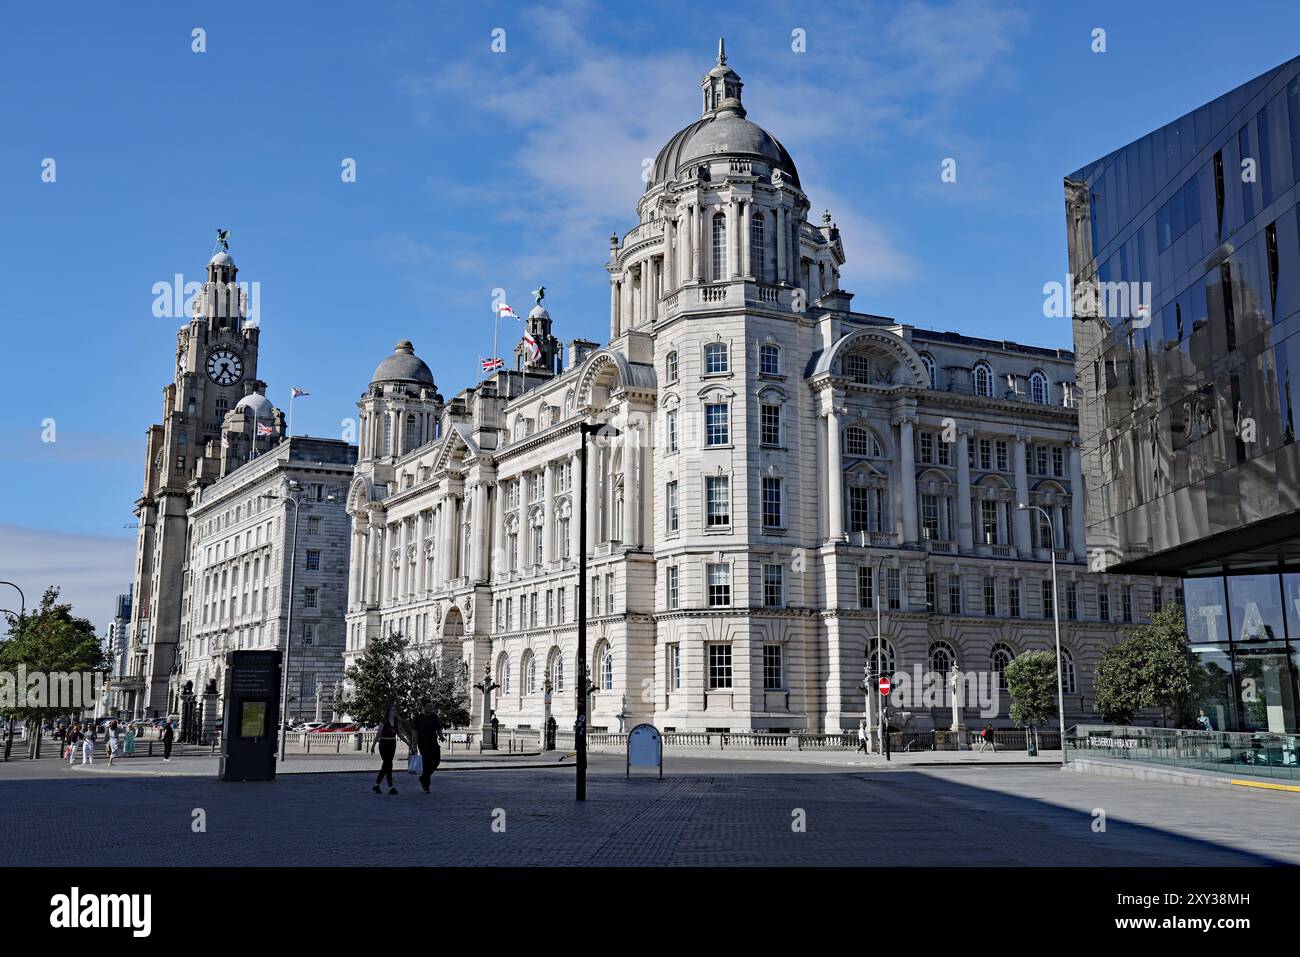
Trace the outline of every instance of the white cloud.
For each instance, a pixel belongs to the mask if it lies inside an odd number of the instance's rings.
[[[15,582],[24,593],[28,610],[38,605],[46,588],[54,584],[61,589],[60,601],[72,604],[74,615],[91,619],[101,637],[113,613],[116,596],[125,593],[131,585],[134,562],[135,544],[133,539],[86,535],[0,524],[0,579]],[[0,589],[0,606],[17,611],[19,596],[13,588],[5,586]]]

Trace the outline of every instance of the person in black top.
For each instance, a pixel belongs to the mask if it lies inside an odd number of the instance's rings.
[[[164,748],[164,761],[169,762],[171,757],[171,753],[174,739],[174,731],[171,720],[165,722],[162,734],[162,740]]]
[[[432,700],[425,699],[422,703],[423,713],[414,720],[414,731],[417,748],[421,756],[422,769],[420,779],[424,793],[430,793],[430,778],[440,762],[440,742],[444,737]]]
[[[393,762],[398,739],[405,740],[398,726],[398,708],[391,704],[369,750],[373,753],[377,745],[382,760],[382,764],[372,789],[374,793],[381,793],[380,782],[386,778],[389,786],[389,795],[396,795],[399,791],[394,787],[392,774]]]

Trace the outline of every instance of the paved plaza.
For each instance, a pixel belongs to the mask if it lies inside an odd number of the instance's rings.
[[[814,755],[806,761],[780,756],[675,755],[662,782],[646,770],[626,781],[622,756],[594,754],[587,803],[574,802],[572,768],[519,756],[512,767],[493,766],[467,755],[457,771],[438,772],[431,796],[422,795],[413,777],[399,775],[399,796],[372,794],[370,773],[314,773],[306,764],[268,784],[225,784],[178,758],[163,776],[139,764],[123,771],[69,769],[54,761],[0,764],[0,865],[550,865],[894,865],[1227,866],[1300,862],[1294,827],[1300,798],[1292,794],[1198,788],[1065,772],[1052,765],[851,766]],[[192,829],[197,811],[205,818],[205,832]],[[1105,832],[1093,830],[1099,811],[1105,812]]]

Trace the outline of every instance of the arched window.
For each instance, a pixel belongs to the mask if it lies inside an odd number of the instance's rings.
[[[774,344],[763,344],[760,348],[760,375],[776,376],[780,375],[780,348]]]
[[[954,663],[958,660],[956,653],[952,646],[945,641],[937,641],[931,644],[929,651],[930,670],[939,674],[946,674],[950,672]]]
[[[526,656],[523,671],[524,694],[529,696],[536,694],[536,658],[530,651]]]
[[[1030,375],[1029,384],[1030,400],[1036,404],[1048,404],[1049,394],[1048,379],[1043,372],[1036,370]]]
[[[729,372],[729,359],[727,343],[714,341],[706,344],[704,348],[704,371],[706,375],[723,374]]]
[[[987,362],[981,361],[976,363],[972,369],[972,382],[974,394],[978,396],[992,397],[994,393],[992,369]]]
[[[562,653],[557,651],[553,656],[550,676],[554,693],[564,692],[564,658]]]
[[[614,664],[612,651],[609,645],[603,643],[599,650],[598,659],[599,691],[612,691],[614,680]]]
[[[715,281],[725,280],[726,256],[726,242],[727,234],[725,214],[718,213],[713,217],[712,230],[712,271],[711,278]]]
[[[750,255],[752,273],[756,281],[765,282],[765,253],[764,246],[765,224],[763,213],[755,212],[751,220]]]
[[[1015,658],[1014,652],[1007,644],[998,643],[993,646],[990,658],[990,668],[998,677],[999,689],[1006,691],[1005,670]]]
[[[887,639],[883,640],[876,637],[868,638],[866,659],[868,668],[871,673],[876,675],[885,674],[892,674],[896,669],[896,656],[894,647]]]
[[[878,440],[867,428],[852,426],[845,430],[844,453],[851,456],[874,457],[881,457],[882,453]]]
[[[1067,648],[1061,646],[1062,685],[1064,693],[1072,694],[1077,693],[1077,685],[1075,664],[1072,652]]]
[[[675,350],[668,353],[665,360],[666,382],[671,384],[678,382],[679,372],[679,365],[678,354]]]
[[[415,414],[408,414],[406,418],[405,427],[405,442],[403,451],[409,451],[417,447],[417,423]]]
[[[937,389],[938,385],[935,360],[931,354],[927,352],[922,352],[920,357],[929,377],[930,383],[930,388]]]
[[[392,420],[390,416],[384,414],[383,419],[384,426],[383,429],[383,447],[382,454],[387,456],[392,454]]]
[[[511,678],[510,659],[508,654],[502,654],[498,660],[498,674],[501,687],[500,690],[501,694],[507,696],[511,693]]]

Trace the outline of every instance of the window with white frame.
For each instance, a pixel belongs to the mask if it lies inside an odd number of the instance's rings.
[[[1036,370],[1030,374],[1029,385],[1030,401],[1036,404],[1049,404],[1049,389],[1047,377],[1043,372]]]
[[[677,610],[680,605],[680,578],[678,566],[669,566],[666,570],[666,602],[668,610]]]
[[[704,346],[704,371],[705,375],[723,374],[729,371],[728,345],[723,342],[710,342]]]
[[[874,568],[869,565],[861,565],[858,569],[858,592],[859,608],[866,609],[874,607]]]
[[[725,402],[718,402],[705,404],[706,446],[711,447],[724,446],[729,444],[729,405]]]
[[[668,353],[665,360],[666,372],[666,382],[669,384],[677,383],[679,376],[679,360],[677,351],[674,350]]]
[[[667,534],[676,534],[679,529],[679,505],[678,482],[674,480],[666,483],[665,497],[666,513],[665,517]]]
[[[978,396],[989,397],[994,396],[994,379],[992,370],[988,362],[980,361],[975,364],[972,369],[972,383],[974,394]]]
[[[762,518],[763,526],[769,528],[779,528],[783,526],[782,480],[780,477],[764,476],[762,480]]]
[[[534,655],[529,653],[526,658],[524,668],[524,694],[530,696],[536,694],[536,660]]]
[[[780,349],[775,345],[766,343],[760,346],[760,374],[768,376],[780,376]]]
[[[872,675],[893,674],[897,666],[897,660],[894,647],[888,640],[873,636],[868,641],[866,655],[867,668]]]
[[[765,607],[772,608],[779,608],[784,607],[783,576],[783,566],[778,563],[764,563],[763,568],[763,602]]]
[[[722,527],[730,525],[729,491],[729,476],[706,476],[705,482],[706,502],[706,527]]]
[[[759,282],[766,282],[765,257],[765,218],[761,212],[755,212],[751,219],[751,235],[750,239],[751,257],[751,272],[755,280]]]
[[[681,653],[680,644],[673,643],[668,645],[668,677],[670,690],[677,691],[681,689]]]
[[[1007,687],[1005,675],[1006,669],[1014,659],[1015,655],[1009,645],[998,643],[993,646],[990,658],[990,667],[992,672],[997,675],[999,689],[1005,693]]]
[[[607,644],[603,650],[599,663],[600,691],[612,691],[614,686],[614,660],[612,650]]]
[[[669,453],[677,453],[678,447],[677,409],[671,409],[666,412],[665,418],[666,446]]]
[[[935,641],[930,645],[929,654],[930,671],[945,675],[950,672],[953,664],[957,659],[956,652],[950,644],[944,641]]]
[[[859,354],[851,354],[844,357],[843,368],[844,375],[856,383],[863,384],[868,384],[870,380],[870,361],[867,356]]]
[[[783,647],[778,644],[764,644],[763,649],[763,666],[764,690],[771,691],[779,691],[784,689],[783,659]]]
[[[730,644],[710,643],[708,647],[708,677],[710,690],[723,690],[732,688],[733,675],[732,670],[732,649]]]
[[[1077,694],[1077,679],[1074,658],[1072,652],[1067,648],[1061,646],[1061,667],[1062,689],[1065,694]]]
[[[726,278],[725,274],[727,257],[727,239],[726,216],[721,213],[716,213],[713,218],[712,225],[712,237],[711,278],[715,281],[720,281]]]
[[[778,447],[781,442],[781,405],[762,403],[760,407],[760,436],[761,444],[768,447]]]
[[[731,564],[725,563],[707,563],[706,568],[708,607],[728,607],[731,603]]]

